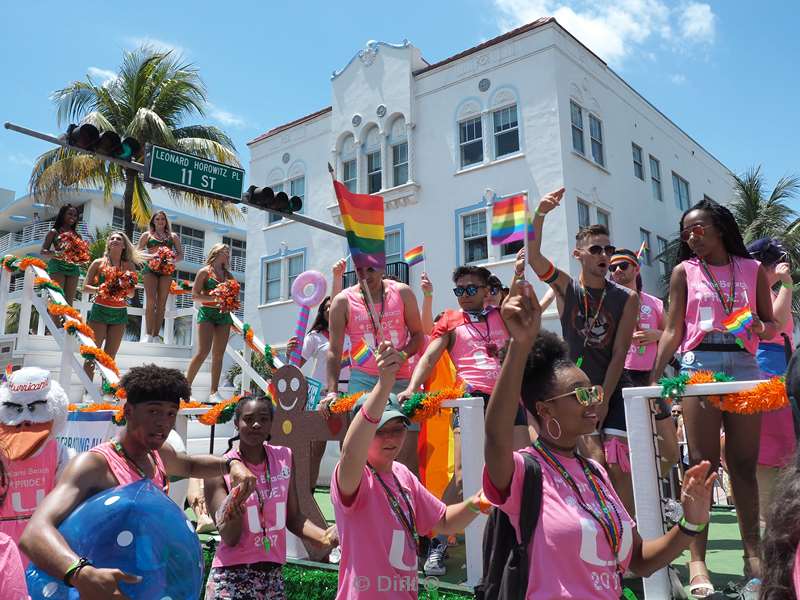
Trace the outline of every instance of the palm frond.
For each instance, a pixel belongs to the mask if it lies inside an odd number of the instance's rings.
[[[136,173],[134,181],[132,205],[131,209],[134,222],[141,227],[147,226],[152,214],[152,205],[149,193],[140,177]]]
[[[216,142],[235,152],[236,148],[232,140],[228,135],[218,128],[214,126],[198,125],[189,125],[174,130],[173,134],[177,141],[186,138],[197,138],[204,139]]]
[[[110,170],[104,161],[90,155],[80,154],[65,148],[57,148],[41,155],[34,165],[29,182],[29,190],[36,200],[50,204],[55,204],[61,192],[66,189],[75,189],[82,187],[112,188],[118,182],[118,176],[114,170]]]
[[[227,223],[235,223],[244,221],[244,216],[234,203],[224,201],[193,193],[185,192],[180,192],[169,189],[168,191],[171,198],[178,204],[189,205],[195,208],[208,210],[213,214],[215,218]]]
[[[89,82],[79,81],[74,81],[65,88],[54,91],[50,98],[57,104],[57,122],[62,125],[68,122],[75,122],[80,121],[84,114],[95,109],[98,103],[97,87]]]
[[[140,107],[137,111],[128,127],[128,133],[139,141],[143,141],[168,147],[175,147],[175,140],[168,124],[164,122],[160,115],[148,108]]]
[[[173,128],[177,127],[183,119],[196,115],[203,115],[206,99],[206,93],[201,81],[195,72],[179,71],[171,74],[170,78],[165,80],[158,89],[151,108],[169,122]]]
[[[190,154],[218,161],[219,162],[236,166],[241,166],[234,151],[230,149],[221,143],[213,140],[196,137],[177,139],[174,147]]]
[[[770,195],[769,200],[771,202],[777,202],[797,197],[800,192],[800,177],[794,175],[790,176],[786,175],[779,179]]]

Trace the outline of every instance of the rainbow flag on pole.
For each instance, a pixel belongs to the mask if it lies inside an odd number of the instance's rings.
[[[351,360],[360,366],[363,366],[369,359],[372,355],[372,351],[366,343],[363,337],[356,346],[352,349],[350,354]]]
[[[493,245],[507,244],[513,241],[525,241],[526,223],[530,223],[527,212],[527,194],[521,193],[496,200],[493,205],[492,214],[491,240]]]
[[[751,327],[753,320],[753,316],[750,308],[745,306],[731,313],[722,323],[728,332],[735,335],[739,335],[746,332],[747,328]]]
[[[407,265],[410,267],[424,261],[424,247],[420,245],[404,253],[404,259]]]
[[[351,193],[341,182],[334,180],[334,186],[352,259],[356,268],[372,268],[383,271],[385,265],[384,205],[382,196]]]
[[[641,263],[642,258],[647,250],[648,250],[648,248],[646,240],[643,240],[639,249],[637,253],[636,254],[637,260]]]

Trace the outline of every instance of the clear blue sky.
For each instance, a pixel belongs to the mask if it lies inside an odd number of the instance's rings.
[[[342,67],[369,38],[396,43],[407,37],[429,62],[437,61],[537,17],[550,14],[604,58],[629,83],[736,173],[762,163],[769,185],[785,173],[800,173],[798,146],[800,85],[797,78],[800,43],[796,28],[800,10],[795,0],[774,0],[756,4],[743,0],[669,2],[665,0],[463,0],[456,2],[406,1],[401,3],[359,2],[155,2],[143,0],[133,3],[82,1],[71,3],[31,0],[4,4],[0,32],[0,52],[4,67],[0,76],[0,121],[11,121],[48,132],[61,132],[49,94],[91,71],[99,81],[116,70],[124,51],[143,41],[177,49],[201,70],[211,104],[206,120],[224,128],[233,137],[243,163],[250,161],[245,143],[266,130],[330,104],[329,74]],[[0,128],[0,186],[24,193],[33,159],[50,146]]]

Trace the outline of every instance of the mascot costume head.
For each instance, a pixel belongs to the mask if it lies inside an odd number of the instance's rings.
[[[0,529],[17,542],[30,517],[44,497],[53,489],[58,474],[68,460],[69,454],[57,441],[55,436],[65,425],[68,412],[68,397],[59,383],[51,380],[49,371],[29,366],[11,373],[0,387],[0,458],[4,463],[6,475],[0,494]]]

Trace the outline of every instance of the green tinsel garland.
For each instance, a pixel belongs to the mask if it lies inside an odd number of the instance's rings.
[[[64,292],[62,287],[59,284],[52,280],[47,280],[37,284],[37,288],[40,290],[46,288],[59,293],[64,297]]]
[[[683,395],[686,386],[691,379],[691,375],[687,373],[683,373],[675,377],[670,378],[666,377],[662,377],[657,383],[662,387],[661,393],[661,397],[665,399],[672,399]],[[714,382],[727,382],[734,381],[734,378],[722,372],[715,372],[713,375]]]
[[[15,263],[18,259],[15,255],[5,255],[2,260],[2,267],[6,269],[7,271],[12,272],[18,271],[18,267],[16,267]]]
[[[237,403],[231,403],[220,411],[216,424],[223,424],[229,422],[233,418],[235,411]]]
[[[274,361],[273,355],[273,351],[270,345],[264,342],[264,352],[263,356],[266,363],[273,372],[276,368]],[[243,323],[242,328],[242,334],[243,338],[247,339],[247,334],[253,327],[248,323]]]

